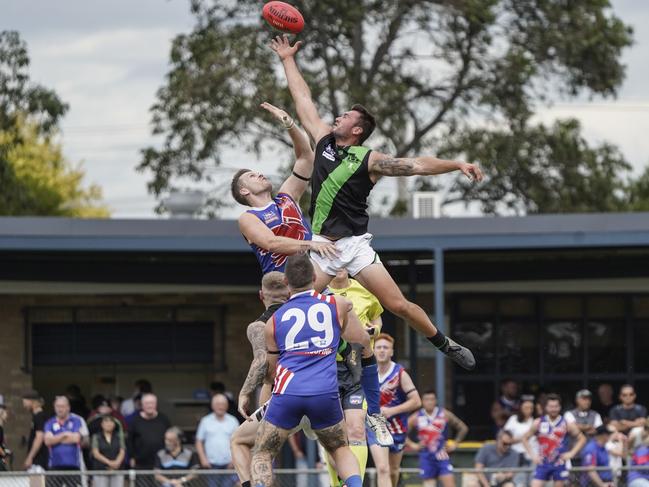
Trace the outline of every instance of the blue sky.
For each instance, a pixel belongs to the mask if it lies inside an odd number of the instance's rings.
[[[193,24],[187,0],[112,0],[108,2],[93,0],[65,0],[58,2],[42,0],[16,0],[3,3],[0,29],[18,30],[28,44],[32,63],[30,72],[33,79],[55,90],[71,107],[63,123],[63,148],[69,160],[83,163],[88,179],[102,186],[105,200],[112,210],[113,217],[142,218],[154,216],[155,201],[146,191],[147,176],[134,172],[139,159],[139,150],[152,142],[149,127],[149,109],[166,74],[170,42],[176,34],[190,30]],[[624,53],[624,61],[628,65],[627,78],[616,100],[558,104],[539,110],[538,119],[547,122],[559,117],[575,116],[582,121],[586,137],[593,143],[607,141],[618,145],[639,173],[649,162],[649,95],[646,82],[649,72],[649,2],[634,0],[612,0],[616,13],[635,28],[635,45]],[[385,180],[378,184],[373,194],[375,201],[394,192],[393,181]],[[274,171],[274,163],[260,163],[252,157],[236,164],[253,164],[265,171]],[[461,205],[447,210],[448,215],[464,215],[468,212]],[[240,209],[235,208],[225,213],[224,217],[235,217]],[[225,169],[217,173],[227,179],[231,173]]]

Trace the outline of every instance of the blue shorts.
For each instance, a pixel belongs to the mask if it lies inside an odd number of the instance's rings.
[[[536,468],[534,475],[534,479],[546,481],[552,480],[557,481],[565,480],[568,478],[569,474],[565,464],[540,463]]]
[[[441,476],[449,475],[453,475],[453,467],[450,462],[450,460],[437,460],[434,455],[427,452],[424,454],[420,454],[419,458],[420,466],[420,477],[423,479],[435,479]]]
[[[273,394],[264,418],[268,422],[280,428],[290,430],[296,427],[301,421],[303,416],[307,416],[310,421],[313,431],[333,426],[343,420],[343,413],[338,392],[312,396],[298,396]]]
[[[406,438],[407,434],[391,434],[394,441],[394,444],[388,447],[390,453],[399,453],[404,450]],[[379,444],[373,431],[368,427],[366,433],[367,442],[368,446],[379,445]]]

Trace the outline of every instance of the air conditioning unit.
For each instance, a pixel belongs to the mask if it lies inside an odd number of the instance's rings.
[[[441,208],[440,201],[436,194],[432,192],[422,192],[413,192],[412,209],[412,214],[414,219],[429,218],[439,218],[441,215]]]

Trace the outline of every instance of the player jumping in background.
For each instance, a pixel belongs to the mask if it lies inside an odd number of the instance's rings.
[[[422,404],[421,399],[408,372],[399,364],[392,361],[394,350],[394,339],[388,334],[382,333],[374,338],[374,349],[378,367],[381,392],[381,411],[388,420],[388,427],[395,443],[388,447],[383,447],[376,442],[372,433],[368,431],[368,441],[377,471],[377,487],[394,487],[398,485],[401,462],[408,432],[408,418],[410,413],[420,408]]]
[[[407,444],[419,452],[420,473],[424,487],[433,487],[438,478],[443,487],[454,487],[455,483],[452,466],[450,462],[449,455],[464,438],[468,432],[468,426],[450,411],[438,406],[436,394],[433,390],[422,393],[423,408],[409,417],[408,426],[417,433],[418,442],[414,443],[410,439],[406,440]],[[456,431],[455,441],[447,444],[449,426]]]
[[[319,117],[308,86],[300,73],[294,58],[301,42],[291,46],[286,35],[273,40],[271,46],[282,61],[288,84],[300,120],[307,131],[316,142],[314,168],[311,184],[311,211],[313,240],[326,243],[334,243],[338,252],[334,255],[312,253],[318,276],[315,289],[323,289],[339,269],[344,268],[380,301],[382,305],[425,336],[444,354],[466,369],[474,369],[475,361],[472,352],[447,337],[435,327],[424,310],[406,299],[370,245],[372,237],[367,231],[368,222],[367,201],[371,189],[382,176],[436,175],[458,170],[471,179],[481,182],[482,174],[477,165],[428,157],[395,158],[360,145],[370,136],[376,125],[374,118],[365,107],[357,105],[336,118],[333,127]]]
[[[586,439],[575,423],[568,423],[561,414],[561,398],[555,394],[548,394],[545,407],[545,414],[535,420],[530,429],[522,438],[522,442],[528,454],[536,465],[532,487],[543,487],[548,481],[552,480],[555,487],[564,487],[564,482],[568,479],[570,460],[575,457],[586,443]],[[539,455],[533,452],[529,441],[532,436],[536,436],[539,447]],[[569,434],[577,438],[571,450],[568,445]]]

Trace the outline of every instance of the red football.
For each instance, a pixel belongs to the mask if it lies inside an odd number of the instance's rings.
[[[263,17],[271,27],[286,33],[297,34],[303,30],[304,26],[304,19],[301,13],[296,8],[289,4],[281,1],[270,1],[264,5],[262,13]]]

